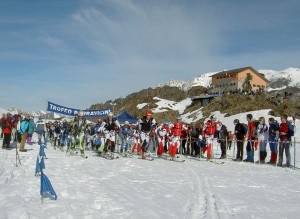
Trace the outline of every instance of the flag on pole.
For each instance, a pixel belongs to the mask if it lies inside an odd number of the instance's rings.
[[[40,145],[39,156],[42,157],[46,157],[45,151],[44,150],[46,147],[46,145]]]
[[[45,167],[44,157],[42,157],[40,163],[40,169],[41,171],[46,168]]]
[[[36,161],[35,175],[36,176],[41,172],[39,159],[39,155],[38,154]]]
[[[42,198],[48,198],[52,199],[57,200],[57,196],[56,193],[53,188],[50,181],[47,176],[42,172],[44,171],[41,171],[41,181],[40,194]]]

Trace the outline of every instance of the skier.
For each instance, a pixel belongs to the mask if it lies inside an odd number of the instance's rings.
[[[132,124],[131,126],[132,134],[131,133],[132,137],[133,145],[131,149],[131,153],[133,153],[137,152],[139,155],[141,152],[141,146],[139,138],[139,132],[138,132],[136,124]]]
[[[169,148],[169,153],[173,161],[174,159],[175,161],[175,156],[177,152],[178,148],[180,148],[180,139],[182,134],[182,130],[188,131],[187,130],[187,128],[184,123],[183,125],[182,118],[182,116],[180,115],[176,117],[176,122],[174,122],[171,126],[171,130],[173,135],[172,138]]]
[[[129,144],[128,139],[130,135],[130,126],[128,121],[125,121],[124,125],[121,126],[120,135],[121,138],[121,142],[120,153],[123,154],[123,152],[125,157],[127,154],[128,146]]]
[[[95,125],[94,129],[95,135],[94,133],[93,143],[93,147],[95,147],[95,150],[100,154],[102,153],[104,148],[105,136],[104,132],[105,128],[105,123],[102,118],[99,118],[96,125]]]
[[[61,150],[63,150],[63,146],[67,145],[68,149],[70,146],[70,141],[71,127],[67,120],[65,119],[64,119],[62,124],[61,127],[61,140],[60,144]]]
[[[158,143],[157,154],[160,158],[161,157],[165,150],[165,145],[167,148],[167,144],[168,138],[169,138],[171,134],[171,130],[169,124],[171,123],[167,120],[163,120],[165,121],[158,127]]]
[[[85,157],[84,149],[83,144],[83,139],[84,133],[86,126],[87,125],[86,120],[84,117],[84,113],[83,111],[79,111],[77,115],[74,119],[71,126],[72,142],[71,146],[70,153],[73,153],[75,149],[75,145],[76,145],[78,141],[79,145],[79,148],[81,156]]]
[[[207,147],[203,147],[203,155],[207,149],[207,159],[211,159],[212,158],[213,142],[214,137],[216,130],[216,120],[212,115],[209,120],[208,119],[204,126],[202,132],[202,136],[206,138]]]
[[[191,151],[193,151],[189,153],[193,156],[193,155],[197,157],[201,156],[200,155],[200,144],[199,146],[198,141],[200,133],[200,132],[199,128],[196,127],[196,123],[192,123],[190,128],[189,129],[189,135],[191,138]],[[187,152],[185,148],[186,147],[183,147],[184,151],[184,154],[188,153]]]
[[[105,138],[104,153],[105,156],[109,149],[111,153],[113,153],[115,149],[116,136],[116,132],[120,129],[120,125],[117,119],[113,117],[113,113],[111,112],[110,112],[104,122],[105,122],[104,130]]]
[[[140,139],[142,143],[141,149],[142,155],[142,159],[146,159],[146,157],[145,153],[147,152],[149,145],[149,139],[152,128],[157,126],[157,124],[155,120],[152,116],[153,114],[151,110],[147,110],[144,117],[143,118],[139,120],[138,128],[140,133]]]

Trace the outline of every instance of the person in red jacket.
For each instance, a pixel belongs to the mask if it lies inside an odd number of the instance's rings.
[[[172,140],[169,147],[169,153],[173,161],[174,159],[175,161],[175,156],[179,147],[180,147],[180,140],[182,137],[182,132],[183,130],[187,130],[186,126],[183,124],[182,120],[182,116],[180,115],[176,117],[176,122],[171,125],[171,129],[173,136],[172,135]]]
[[[3,118],[1,122],[2,126],[2,130],[3,134],[4,135],[2,148],[4,149],[8,149],[10,145],[12,129],[15,127],[15,123],[13,123],[11,114],[9,113],[7,113],[4,118]]]
[[[286,114],[285,114],[281,116],[281,121],[279,133],[280,142],[279,147],[279,153],[278,166],[282,166],[283,158],[283,153],[285,149],[286,159],[286,166],[289,167],[290,165],[291,160],[290,149],[291,136],[289,136],[289,127]]]
[[[170,122],[167,120],[165,120],[158,128],[157,132],[158,134],[158,142],[157,155],[161,157],[165,150],[165,147],[168,148],[167,144],[170,136],[171,135]]]
[[[203,155],[207,149],[207,159],[211,159],[212,158],[213,142],[213,141],[215,134],[217,131],[216,124],[217,126],[216,118],[213,116],[211,116],[209,120],[208,119],[204,126],[202,130],[202,136],[206,138],[207,147],[203,147]]]
[[[247,114],[246,118],[248,122],[248,126],[247,141],[246,152],[247,150],[247,158],[243,161],[248,162],[254,162],[254,152],[255,146],[254,148],[255,140],[255,131],[256,127],[255,126],[255,121],[254,123],[252,114]]]
[[[6,116],[5,113],[3,113],[1,119],[0,117],[0,121],[1,135],[1,140],[3,138],[3,134],[2,121]]]

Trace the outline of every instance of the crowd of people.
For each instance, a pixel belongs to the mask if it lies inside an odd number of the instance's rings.
[[[294,134],[294,129],[291,123],[287,119],[287,115],[282,115],[280,124],[273,117],[267,118],[261,117],[255,120],[251,114],[247,114],[247,124],[240,123],[238,119],[233,120],[235,130],[229,131],[225,125],[212,116],[204,123],[195,123],[187,124],[183,122],[181,115],[177,116],[174,122],[165,120],[160,124],[154,119],[152,110],[147,110],[142,118],[137,123],[131,124],[127,121],[121,125],[111,112],[104,119],[100,118],[96,123],[88,122],[84,116],[84,112],[80,111],[74,118],[70,120],[64,119],[60,121],[46,122],[40,117],[36,123],[27,112],[23,118],[20,114],[12,115],[9,113],[4,114],[0,120],[3,142],[2,149],[10,148],[10,141],[18,141],[20,144],[19,152],[26,152],[25,143],[32,144],[32,136],[35,132],[38,136],[38,145],[49,140],[54,147],[58,147],[62,149],[66,145],[68,153],[74,153],[75,149],[79,149],[81,155],[84,156],[85,147],[89,147],[104,157],[109,152],[114,153],[116,151],[125,155],[128,153],[135,153],[140,155],[142,159],[146,159],[147,153],[155,153],[156,156],[162,156],[166,154],[175,160],[177,154],[182,154],[209,159],[213,158],[213,146],[216,139],[221,151],[220,159],[227,158],[227,150],[232,148],[232,142],[236,142],[236,154],[235,161],[254,162],[254,151],[259,149],[259,157],[257,162],[262,163],[266,163],[267,151],[267,145],[269,145],[271,153],[269,163],[274,164],[283,165],[283,153],[285,150],[286,158],[286,166],[291,166],[291,161],[290,150],[291,138]],[[246,144],[246,157],[244,160],[244,147]]]

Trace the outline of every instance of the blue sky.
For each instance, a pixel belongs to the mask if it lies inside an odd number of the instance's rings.
[[[300,53],[300,0],[256,0],[250,1],[228,0],[80,0],[0,0],[0,74],[1,78],[0,107],[7,109],[14,106],[27,110],[46,110],[48,100],[67,107],[84,109],[94,104],[116,99],[171,79],[189,80],[202,73],[249,66],[259,69],[283,70],[289,67],[299,67]]]

